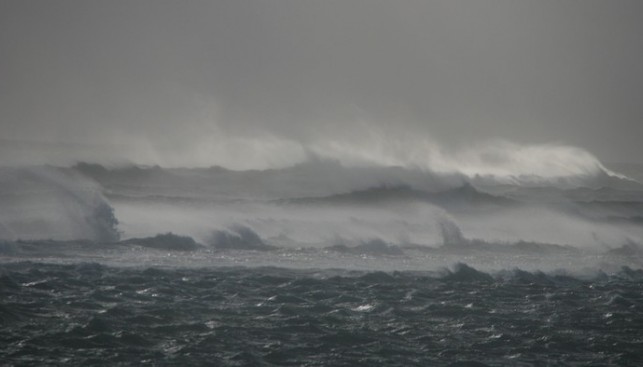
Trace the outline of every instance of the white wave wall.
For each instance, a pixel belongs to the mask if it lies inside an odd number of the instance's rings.
[[[101,187],[97,183],[73,170],[44,166],[0,169],[0,240],[24,240],[41,239],[64,240],[90,240],[100,242],[113,242],[120,238],[116,227],[118,223],[107,199],[103,196]]]

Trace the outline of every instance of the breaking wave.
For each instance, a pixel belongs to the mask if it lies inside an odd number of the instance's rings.
[[[202,247],[192,238],[188,236],[180,236],[170,232],[165,234],[158,234],[154,237],[140,238],[132,238],[120,242],[120,244],[129,245],[136,245],[144,247],[163,250],[186,251],[193,251]]]
[[[224,250],[257,250],[266,251],[274,248],[273,246],[267,245],[261,237],[249,227],[240,225],[235,225],[226,230],[220,230],[214,231],[206,242],[215,249]]]
[[[529,185],[552,185],[581,186],[589,182],[603,181],[612,178],[626,179],[625,177],[608,169],[592,154],[580,148],[570,146],[549,144],[537,145],[521,145],[501,140],[497,140],[479,144],[453,152],[448,152],[438,144],[423,137],[406,135],[402,136],[390,135],[371,130],[366,133],[367,137],[361,139],[337,140],[318,143],[311,148],[316,156],[338,160],[347,166],[364,165],[397,166],[436,172],[442,174],[459,174],[471,178],[491,180],[501,183]]]
[[[119,238],[117,227],[118,222],[113,209],[107,199],[103,196],[101,185],[73,170],[44,166],[46,167],[16,168],[0,168],[0,239],[10,240],[21,239],[41,239],[46,238],[58,240],[88,239],[95,241],[113,242]]]
[[[210,261],[220,264],[230,264],[293,266],[350,267],[357,258],[357,267],[422,268],[422,262],[434,266],[438,258],[452,262],[479,255],[483,266],[493,263],[492,257],[506,258],[508,264],[522,265],[544,253],[534,264],[546,268],[562,265],[556,257],[563,259],[578,257],[598,267],[605,256],[610,267],[623,263],[624,254],[633,255],[625,263],[638,267],[640,245],[643,241],[643,185],[605,172],[588,179],[585,173],[602,171],[576,169],[576,181],[546,176],[547,180],[499,180],[490,176],[434,171],[414,166],[348,165],[344,162],[316,157],[305,163],[280,169],[236,171],[220,167],[190,169],[134,166],[109,167],[82,162],[71,168],[40,167],[26,168],[5,168],[0,171],[3,209],[0,215],[0,237],[5,255],[23,258],[40,254],[56,259],[56,250],[70,259],[77,250],[88,256],[102,243],[106,249],[95,252],[110,262],[133,249],[153,259],[168,253],[173,257],[204,255],[204,260],[190,259],[197,264]]]

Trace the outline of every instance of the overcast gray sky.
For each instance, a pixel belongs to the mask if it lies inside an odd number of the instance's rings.
[[[216,145],[231,137],[268,137],[304,144],[372,128],[428,137],[445,147],[464,146],[488,139],[501,139],[523,144],[563,143],[586,149],[604,161],[643,162],[643,1],[487,0],[458,1],[392,0],[342,0],[118,1],[65,0],[51,1],[0,0],[0,133],[5,155],[25,154],[24,142],[37,142],[39,154],[61,150],[77,159],[115,157],[148,163],[169,158],[175,151],[188,159],[172,161],[189,165],[190,145],[197,147],[195,164],[204,164],[204,145]],[[137,145],[152,147],[156,154],[140,155]],[[215,149],[205,149],[208,155],[225,154]]]

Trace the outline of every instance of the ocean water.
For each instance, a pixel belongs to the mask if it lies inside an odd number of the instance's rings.
[[[178,269],[156,268],[121,268],[89,263],[67,265],[20,262],[2,265],[0,319],[2,323],[1,350],[4,365],[115,364],[270,366],[294,365],[327,366],[383,365],[392,366],[429,365],[641,365],[643,359],[643,271],[626,268],[612,274],[601,274],[582,279],[566,275],[552,275],[514,270],[491,275],[461,264],[444,273],[410,272],[373,272],[338,270],[297,270],[269,267],[252,268],[240,267]]]
[[[109,168],[87,164],[67,167],[0,168],[0,365],[64,365],[387,366],[532,366],[643,365],[643,185],[634,180],[605,171],[565,178],[521,177],[515,179],[448,175],[395,167],[347,168],[332,162],[313,162],[307,165],[267,171],[231,171],[218,167],[206,169],[164,169],[157,167]]]

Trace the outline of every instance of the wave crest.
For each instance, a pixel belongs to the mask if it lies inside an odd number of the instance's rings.
[[[46,167],[16,168],[0,168],[0,175],[0,232],[0,239],[10,240],[21,239],[45,239],[65,240],[84,239],[102,242],[113,242],[119,240],[119,233],[117,229],[118,221],[110,204],[103,195],[100,185],[73,170]]]
[[[225,250],[257,250],[264,251],[273,249],[273,247],[265,243],[265,242],[257,233],[247,226],[239,225],[234,225],[225,230],[217,230],[213,232],[207,242],[211,246],[216,249]]]

